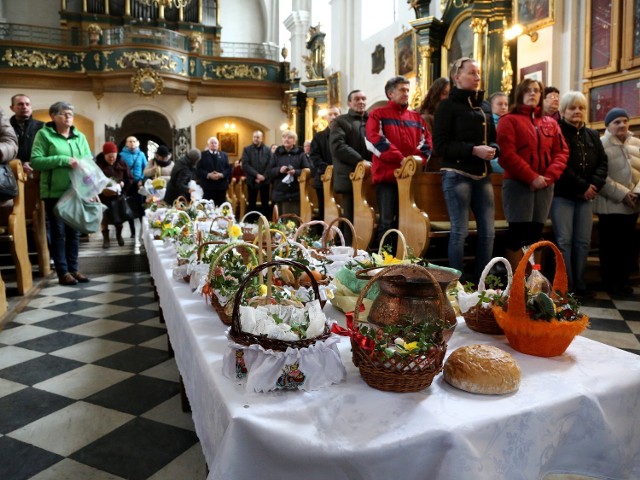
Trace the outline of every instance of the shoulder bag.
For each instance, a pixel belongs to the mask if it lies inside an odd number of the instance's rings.
[[[14,198],[18,195],[18,185],[15,177],[10,165],[6,164],[0,164],[0,203]]]

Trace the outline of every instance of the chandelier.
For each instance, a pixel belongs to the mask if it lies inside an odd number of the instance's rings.
[[[187,6],[190,2],[190,0],[138,0],[138,2],[146,6],[155,6],[169,8],[174,7],[179,8],[183,8]]]

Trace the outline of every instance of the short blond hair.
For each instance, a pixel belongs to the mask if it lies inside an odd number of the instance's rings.
[[[582,106],[586,110],[587,106],[587,102],[586,98],[582,92],[576,91],[569,91],[562,96],[559,107],[559,110],[561,114],[570,106]]]
[[[296,143],[298,139],[298,137],[297,133],[291,130],[286,130],[284,131],[283,131],[281,136],[282,138],[289,137],[293,138]]]

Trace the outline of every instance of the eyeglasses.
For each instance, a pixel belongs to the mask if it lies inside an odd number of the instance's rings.
[[[542,91],[538,88],[534,88],[531,87],[524,89],[524,93],[531,94],[540,94],[541,92]]]
[[[72,118],[74,117],[74,113],[70,112],[62,112],[64,113],[60,113],[56,115],[67,118]]]
[[[549,93],[551,94],[547,94],[545,98],[552,99],[559,99],[559,95],[556,93]]]

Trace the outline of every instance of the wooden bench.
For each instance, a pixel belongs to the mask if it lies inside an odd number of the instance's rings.
[[[313,184],[314,180],[313,176],[309,168],[303,168],[298,178],[300,193],[300,217],[304,223],[314,220],[315,206],[317,203],[317,195]]]
[[[399,228],[405,235],[408,244],[412,249],[415,255],[423,256],[429,246],[431,239],[436,238],[448,237],[451,229],[448,212],[442,188],[442,175],[438,172],[422,172],[420,164],[412,157],[406,157],[400,169],[395,172],[398,181],[399,199]],[[496,234],[501,234],[507,231],[507,224],[504,214],[502,203],[502,174],[491,174],[491,182],[493,187],[495,207],[495,224]],[[469,235],[476,235],[478,230],[471,214],[469,226]]]
[[[333,183],[333,166],[329,164],[321,178],[323,183],[324,201],[324,219],[325,223],[329,224],[337,218],[342,217],[342,208],[336,201]]]
[[[21,160],[13,160],[9,163],[18,182],[18,195],[13,201],[13,206],[4,206],[0,208],[0,240],[9,242],[12,257],[15,265],[18,293],[22,295],[26,294],[33,286],[32,268],[28,253],[25,210],[25,189],[26,175],[23,170]],[[6,293],[2,284],[4,300],[6,306]]]
[[[246,181],[246,177],[240,177],[240,179],[236,182],[235,187],[235,193],[237,205],[238,218],[242,218],[246,213],[247,209],[248,194]]]
[[[40,191],[39,182],[30,176],[25,183],[25,210],[26,224],[27,228],[31,233],[36,251],[38,267],[40,275],[44,277],[49,275],[51,271],[50,256],[47,237],[45,212],[44,203],[40,197]]]
[[[229,183],[229,185],[226,193],[226,197],[227,201],[231,204],[232,211],[235,215],[237,209],[238,203],[236,193],[236,185],[238,180],[237,177],[232,177]]]
[[[372,185],[371,180],[371,163],[366,161],[362,161],[358,163],[354,172],[350,174],[353,188],[354,214],[354,225],[358,240],[358,247],[366,250],[375,238],[377,223],[376,211],[374,207],[376,205],[375,196],[375,190]]]

